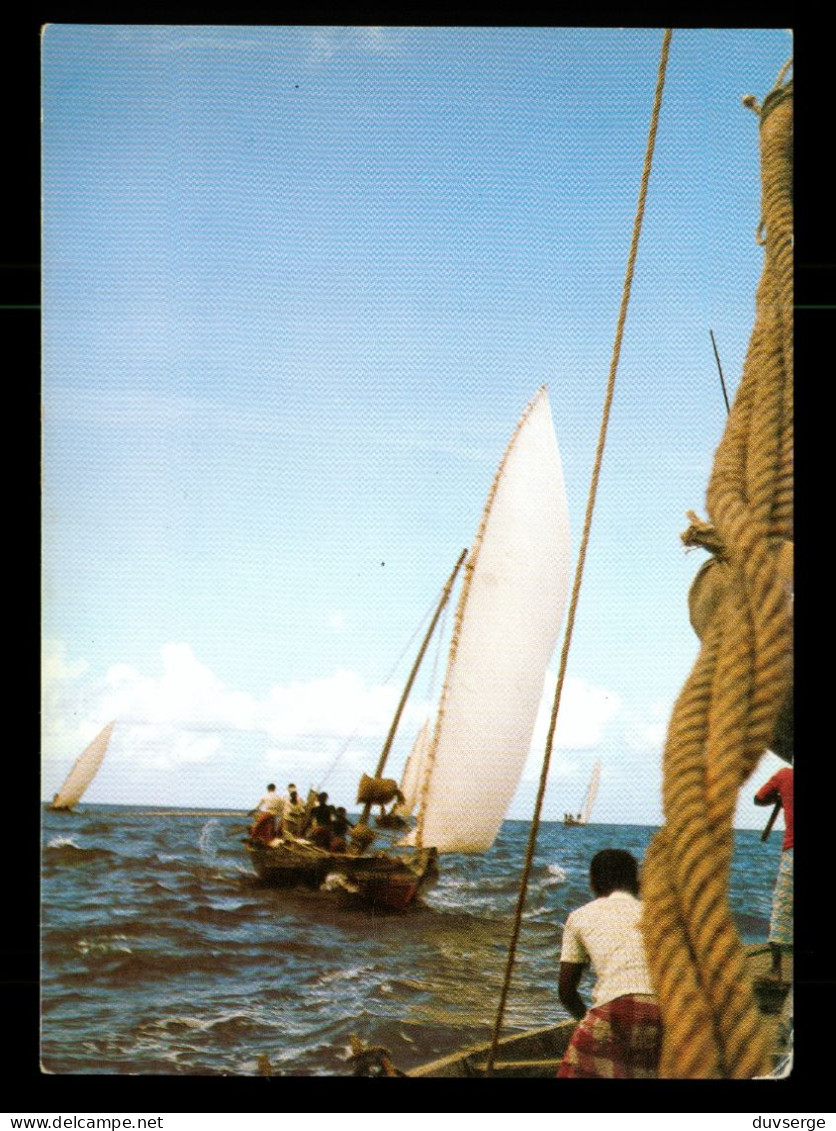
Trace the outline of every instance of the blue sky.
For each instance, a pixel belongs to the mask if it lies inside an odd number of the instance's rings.
[[[404,679],[414,633],[476,525],[498,460],[526,402],[546,382],[566,479],[575,553],[582,527],[663,35],[658,29],[283,28],[50,25],[43,36],[43,796],[51,796],[84,743],[111,717],[119,721],[105,762],[87,801],[251,808],[268,780],[320,786],[350,805],[359,773],[373,768]],[[704,516],[705,487],[726,415],[708,332],[714,330],[730,390],[736,388],[754,318],[754,293],[760,273],[758,119],[740,103],[745,93],[764,98],[793,50],[787,29],[674,30],[648,202],[544,813],[546,819],[578,807],[595,757],[604,763],[596,820],[655,824],[659,819],[660,760],[666,721],[698,648],[687,618],[687,589],[704,556],[680,545],[689,508]],[[510,816],[529,817],[546,733],[541,725]],[[389,767],[397,773],[432,689],[417,686]],[[763,824],[748,795],[779,763],[768,755],[745,791],[738,824]],[[548,712],[557,658],[544,694]]]

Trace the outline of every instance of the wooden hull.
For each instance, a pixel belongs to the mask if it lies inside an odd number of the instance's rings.
[[[325,887],[341,895],[349,895],[372,907],[403,911],[438,879],[437,854],[434,849],[422,850],[411,856],[400,857],[383,854],[372,856],[331,853],[300,842],[270,846],[247,841],[247,849],[255,872],[264,883],[279,887],[305,887],[317,889]]]
[[[554,1077],[576,1026],[576,1021],[568,1020],[555,1025],[510,1036],[499,1041],[492,1075],[508,1077]],[[770,963],[768,946],[763,945],[748,945],[747,950],[747,970],[752,981],[755,995],[773,1050],[773,1059],[778,1062],[781,1055],[781,1014],[789,988],[786,983],[776,985],[766,980]],[[491,1041],[459,1052],[407,1071],[406,1076],[462,1077],[485,1076]]]
[[[556,1025],[529,1031],[499,1040],[492,1075],[504,1077],[554,1077],[576,1026],[576,1021],[568,1020]],[[491,1041],[462,1051],[408,1071],[406,1076],[457,1077],[484,1077],[491,1048]]]
[[[394,858],[397,862],[397,867],[387,868],[374,867],[365,872],[355,870],[352,879],[357,886],[358,894],[363,901],[373,906],[384,907],[397,911],[404,911],[418,896],[432,887],[438,878],[437,855],[433,849],[428,852],[420,853],[412,860]]]

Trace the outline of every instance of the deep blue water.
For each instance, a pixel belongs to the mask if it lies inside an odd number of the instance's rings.
[[[50,1073],[257,1074],[259,1056],[268,1056],[275,1074],[347,1076],[344,1059],[350,1033],[387,1048],[403,1070],[492,1036],[529,828],[528,822],[506,821],[491,851],[479,856],[443,856],[440,883],[406,913],[378,914],[339,902],[329,893],[278,891],[261,885],[251,871],[241,840],[244,818],[141,814],[142,810],[90,805],[75,814],[44,812],[42,834],[42,1067]],[[589,858],[602,847],[624,847],[641,858],[655,830],[649,827],[598,825],[575,829],[548,822],[541,827],[502,1034],[563,1020],[556,984],[562,926],[569,911],[591,898],[587,886]],[[737,832],[730,901],[744,941],[765,941],[781,837],[777,832],[763,845],[757,831]]]

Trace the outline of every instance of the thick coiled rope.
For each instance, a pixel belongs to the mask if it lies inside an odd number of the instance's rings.
[[[644,931],[648,960],[659,997],[665,1030],[660,1076],[680,1078],[751,1078],[771,1068],[766,1035],[745,968],[744,951],[732,919],[727,893],[733,844],[732,828],[738,793],[772,741],[792,687],[791,551],[793,506],[792,343],[792,83],[783,83],[783,74],[761,109],[751,98],[745,102],[760,115],[764,265],[756,301],[756,318],[738,391],[715,459],[706,497],[711,537],[722,549],[723,592],[703,633],[698,659],[674,707],[665,744],[663,798],[665,824],[648,849],[643,870]]]

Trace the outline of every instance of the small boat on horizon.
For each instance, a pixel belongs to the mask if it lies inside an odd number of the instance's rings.
[[[76,806],[97,773],[104,759],[115,723],[111,721],[93,739],[77,759],[60,789],[46,808],[55,811],[70,811]]]
[[[587,825],[590,820],[597,795],[600,782],[601,766],[600,759],[597,759],[593,767],[582,807],[577,816],[573,817],[569,812],[564,815],[563,824],[567,827],[578,827]]]
[[[546,669],[555,648],[568,590],[570,566],[568,509],[563,474],[545,385],[529,403],[514,431],[494,477],[471,552],[463,551],[448,581],[407,682],[374,775],[364,775],[363,814],[352,832],[354,844],[344,853],[332,853],[306,842],[284,837],[267,844],[247,839],[247,850],[257,875],[268,883],[334,885],[374,906],[403,911],[438,878],[440,854],[485,852],[491,847],[516,791],[529,750],[542,695]],[[414,771],[405,766],[401,792],[416,810],[415,825],[393,851],[371,851],[375,834],[368,826],[369,813],[387,788],[391,800],[398,783],[381,777],[406,698],[461,565],[465,566],[449,648],[446,675],[432,726],[428,727],[423,756],[416,759],[414,790],[406,776]]]

